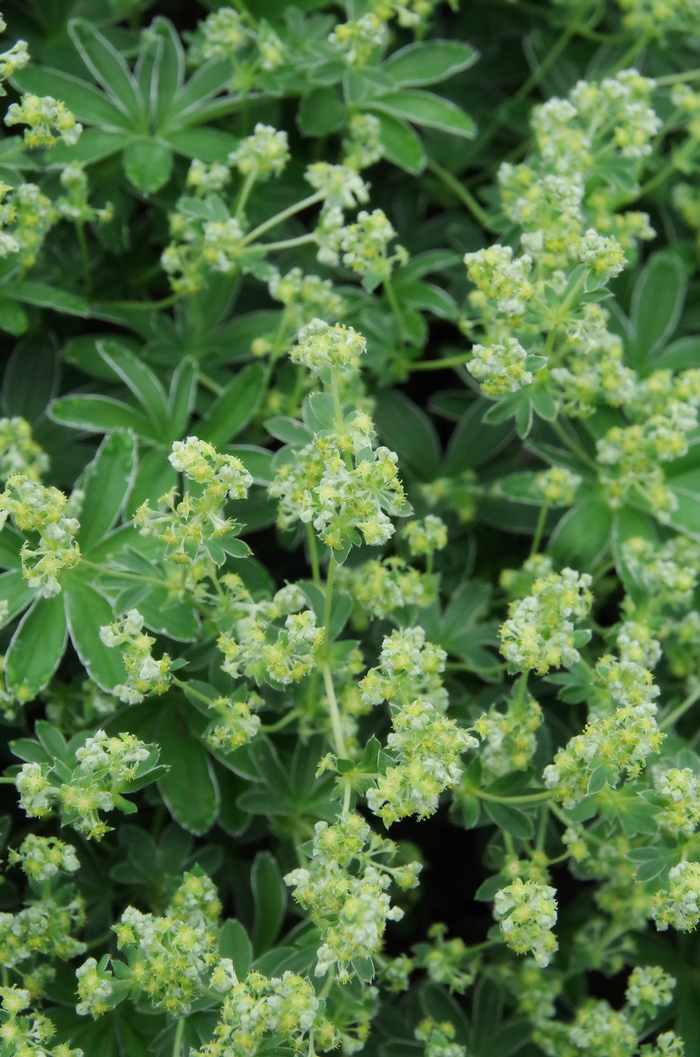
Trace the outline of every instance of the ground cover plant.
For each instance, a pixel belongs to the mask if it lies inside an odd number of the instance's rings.
[[[0,428],[0,718],[2,741],[0,1057],[243,1057],[365,1052],[371,1057],[678,1057],[700,1053],[700,704],[700,4],[695,0],[297,0],[169,1],[5,0],[0,61],[5,133],[0,142],[0,321],[4,366]]]

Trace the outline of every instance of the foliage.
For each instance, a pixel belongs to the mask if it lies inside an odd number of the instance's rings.
[[[700,285],[700,71],[695,67],[700,8],[695,0],[346,0],[202,0],[198,5],[127,0],[6,0],[0,73],[7,132],[0,142],[0,328],[6,336],[0,431],[0,721],[3,725],[0,1040],[1,1057],[220,1057],[365,1051],[369,1057],[679,1057],[700,1052],[696,934],[700,916],[700,761],[696,720],[700,686]]]

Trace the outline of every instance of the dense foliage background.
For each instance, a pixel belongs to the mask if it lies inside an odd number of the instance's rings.
[[[700,426],[700,183],[700,7],[695,0],[411,0],[283,1],[5,0],[1,70],[8,106],[0,152],[0,325],[4,366],[0,428],[0,602],[4,868],[0,892],[0,1055],[311,1054],[337,1049],[388,1057],[668,1056],[699,1053],[700,779],[696,701],[700,696]]]

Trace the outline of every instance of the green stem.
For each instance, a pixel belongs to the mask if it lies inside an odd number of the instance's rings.
[[[319,562],[317,541],[311,524],[307,523],[306,528],[310,562],[312,571],[312,577],[313,583],[317,586],[321,586],[321,580]]]
[[[545,501],[542,506],[539,513],[535,531],[530,552],[530,558],[538,553],[543,533],[549,507],[549,503]]]
[[[275,242],[265,243],[260,243],[253,247],[256,251],[265,252],[276,251],[295,247],[315,241],[315,233],[309,233],[289,239]]]
[[[90,299],[91,283],[91,278],[90,261],[86,237],[83,223],[79,221],[76,225],[76,230],[83,266],[85,295],[88,300]]]
[[[431,158],[427,159],[427,168],[437,176],[462,202],[480,224],[488,231],[494,233],[496,229],[493,221],[470,191],[463,185],[455,175]]]
[[[341,718],[334,686],[332,673],[327,662],[324,662],[321,667],[328,704],[334,743],[336,754],[338,758],[345,759],[347,755],[342,727]]]
[[[15,778],[13,777],[0,777],[0,783],[5,784],[15,784]]]
[[[404,325],[403,316],[390,279],[387,278],[383,284],[384,291],[395,318],[397,326],[400,346],[404,346]]]
[[[186,1018],[180,1017],[177,1022],[172,1053],[173,1057],[181,1057],[182,1051],[182,1047]]]
[[[547,423],[560,439],[569,449],[573,453],[597,473],[598,469],[597,465],[580,444],[572,438],[558,420],[556,419]]]
[[[285,727],[290,723],[297,718],[298,714],[296,710],[293,710],[277,722],[272,724],[262,724],[260,728],[261,732],[270,733],[275,732]]]
[[[299,212],[323,200],[325,194],[321,191],[318,191],[313,194],[276,214],[261,224],[247,235],[241,242],[244,246],[256,241],[262,234],[281,223],[285,220]]]
[[[611,76],[615,76],[620,71],[628,68],[630,63],[634,61],[640,52],[647,46],[648,38],[646,34],[636,41],[628,50],[614,67],[611,72]]]
[[[224,387],[216,382],[203,372],[198,372],[197,378],[199,383],[202,385],[215,395],[218,396],[224,391]]]
[[[106,308],[112,307],[133,310],[156,311],[164,309],[175,304],[183,298],[184,294],[181,292],[176,292],[171,295],[158,301],[113,301],[104,303]]]
[[[649,179],[646,183],[642,185],[636,198],[640,198],[648,194],[659,186],[675,172],[677,167],[675,163],[672,161],[666,164],[657,174]]]
[[[546,839],[549,813],[549,805],[545,803],[541,810],[536,840],[536,850],[540,852],[544,849]]]
[[[254,166],[246,176],[238,197],[235,208],[234,215],[235,219],[240,220],[243,215],[247,201],[256,181],[258,173],[257,166]]]
[[[438,370],[465,365],[475,355],[471,351],[465,354],[461,354],[450,357],[446,357],[435,360],[419,361],[410,365],[410,371]]]
[[[700,79],[700,68],[696,68],[692,70],[670,75],[666,75],[655,79],[657,88],[675,85],[675,84]]]
[[[470,787],[469,792],[481,799],[493,802],[506,804],[527,803],[535,803],[550,800],[552,795],[551,793],[547,791],[510,797],[506,797],[488,793],[482,790]]]
[[[329,628],[332,609],[332,597],[335,572],[337,565],[334,555],[331,555],[327,573],[326,592],[324,615],[324,646],[329,646]]]
[[[700,698],[700,684],[694,691],[687,696],[683,702],[679,705],[659,723],[659,730],[666,730],[673,726]]]
[[[340,396],[338,371],[336,367],[331,367],[331,393],[333,402],[336,432],[340,435],[344,434],[345,430],[345,426]]]

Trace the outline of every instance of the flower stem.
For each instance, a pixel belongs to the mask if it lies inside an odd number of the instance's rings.
[[[321,582],[317,541],[311,524],[307,523],[306,528],[310,562],[312,571],[312,580],[315,585],[320,586]]]
[[[427,168],[443,182],[462,202],[483,228],[490,232],[494,233],[496,229],[493,221],[477,200],[452,172],[442,166],[432,158],[427,159]]]
[[[546,500],[542,505],[538,518],[529,557],[533,557],[537,553],[541,542],[549,506],[549,504]]]
[[[180,1017],[177,1021],[173,1047],[172,1053],[173,1057],[181,1057],[182,1051],[182,1047],[186,1018]]]
[[[242,245],[248,245],[258,239],[262,234],[281,223],[285,220],[299,212],[321,201],[324,197],[323,192],[319,191],[281,211],[261,224],[242,239]]]
[[[682,702],[659,723],[659,730],[666,730],[673,726],[700,698],[700,685],[698,685],[695,690],[688,695]]]

